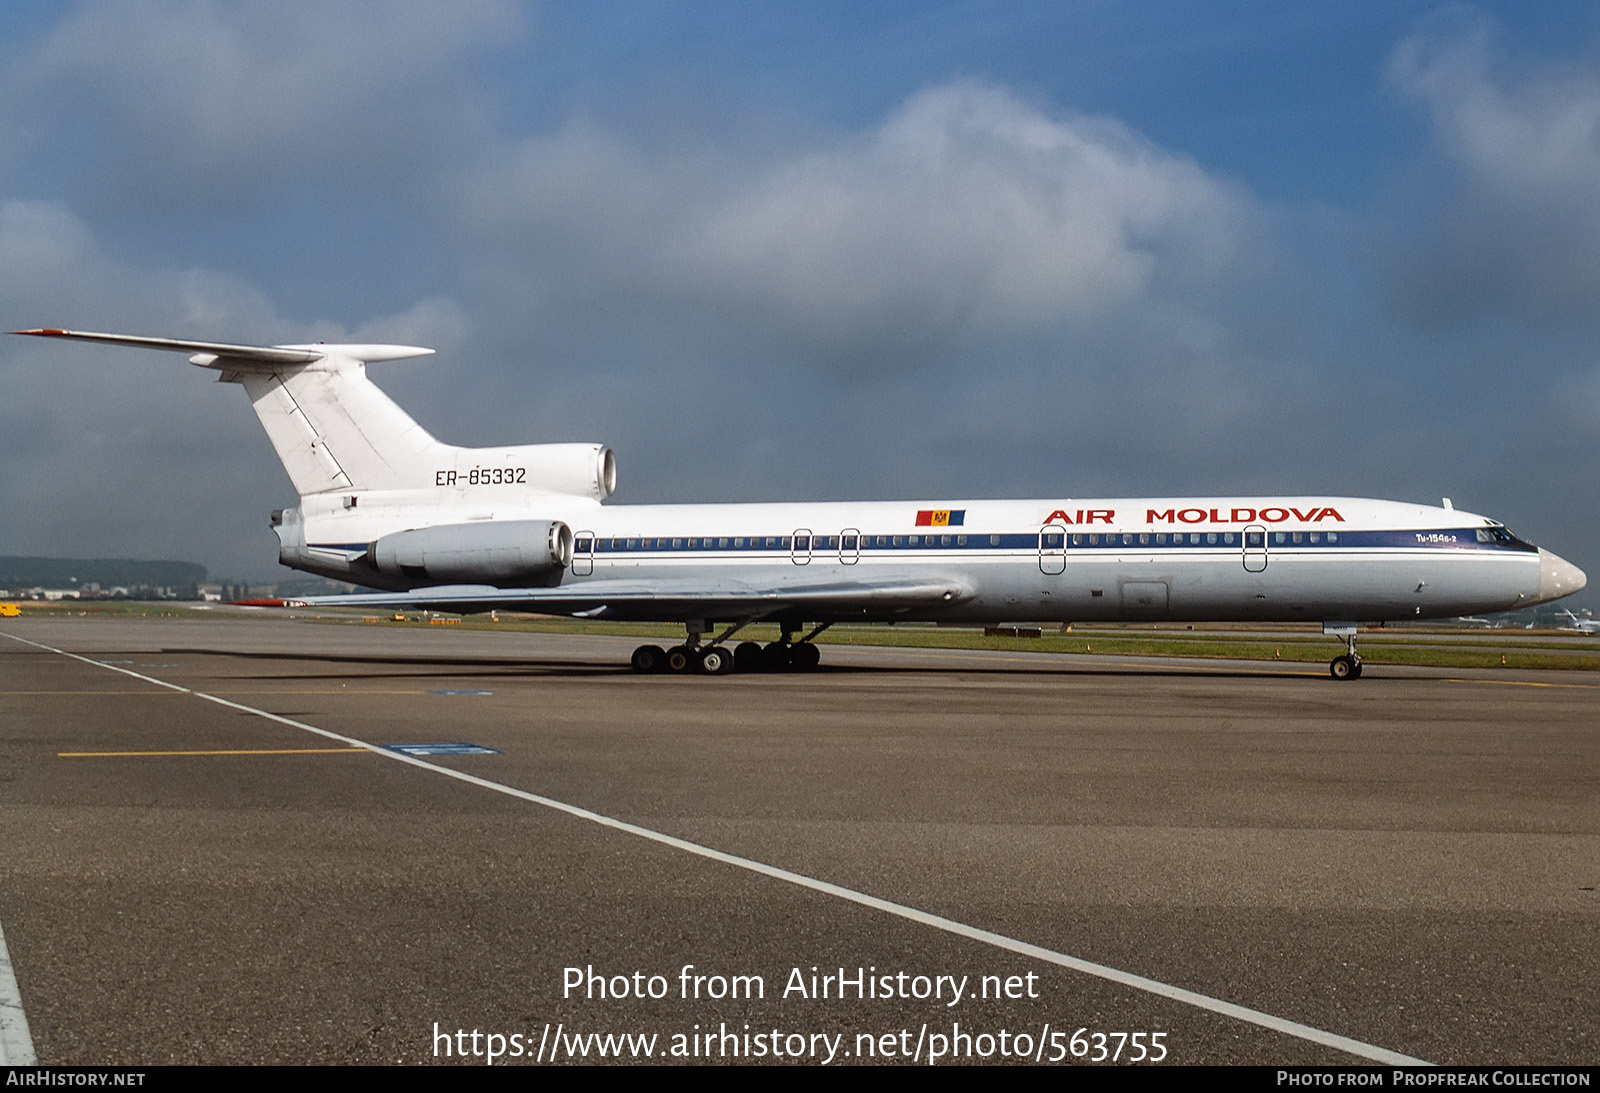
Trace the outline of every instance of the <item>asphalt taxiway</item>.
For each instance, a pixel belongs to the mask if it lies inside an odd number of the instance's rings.
[[[650,1057],[790,1059],[843,1062],[946,1050],[963,1062],[1039,1056],[1155,1053],[1174,1063],[1345,1063],[1406,1057],[1442,1063],[1597,1063],[1595,984],[1600,978],[1600,677],[1589,673],[1370,668],[1360,682],[1333,683],[1322,666],[829,646],[818,673],[707,678],[633,675],[625,639],[244,619],[86,619],[8,619],[0,630],[0,923],[40,1063],[457,1061],[498,1034],[510,1062],[569,1058],[599,1034],[656,1034]],[[811,975],[858,979],[880,995],[813,998]],[[490,752],[409,756],[382,746],[463,743]],[[944,977],[967,984],[962,999],[906,997]],[[574,967],[607,979],[607,997],[565,986]],[[710,997],[740,975],[765,997]]]

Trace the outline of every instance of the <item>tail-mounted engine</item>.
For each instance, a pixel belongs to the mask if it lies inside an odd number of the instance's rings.
[[[454,584],[482,584],[508,588],[547,582],[573,561],[573,531],[562,521],[496,521],[435,526],[387,534],[370,544],[366,560],[382,574],[413,585]]]
[[[450,453],[451,464],[430,473],[432,485],[458,488],[520,486],[534,491],[604,500],[615,491],[617,480],[616,457],[610,448],[603,445],[579,443],[553,443],[500,448],[441,448]]]

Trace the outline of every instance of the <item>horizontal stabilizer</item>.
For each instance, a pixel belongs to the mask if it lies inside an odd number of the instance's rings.
[[[12,332],[17,334],[94,342],[142,348],[193,353],[192,363],[210,367],[226,367],[232,369],[255,366],[270,370],[284,366],[308,364],[330,357],[367,362],[394,360],[433,354],[433,349],[408,346],[368,344],[318,344],[274,346],[254,346],[43,328]]]

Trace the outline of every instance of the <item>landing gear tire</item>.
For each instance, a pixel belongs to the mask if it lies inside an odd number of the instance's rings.
[[[1347,654],[1336,657],[1330,662],[1330,675],[1337,680],[1343,680],[1360,678],[1361,672],[1361,662],[1359,658]]]
[[[792,647],[788,642],[770,642],[762,651],[762,666],[764,670],[775,672],[788,670],[792,663]]]
[[[738,644],[733,651],[733,663],[735,670],[742,672],[750,672],[762,670],[763,665],[763,654],[761,646],[755,641],[746,641]]]
[[[734,658],[726,648],[718,646],[713,646],[701,651],[698,660],[699,670],[705,674],[716,675],[727,674],[734,670]]]
[[[816,645],[806,642],[791,647],[790,662],[793,667],[798,670],[811,670],[817,668],[820,662],[820,650]]]
[[[653,673],[661,671],[666,667],[667,654],[660,647],[652,645],[639,646],[633,653],[631,660],[631,666],[634,671],[640,673]]]
[[[692,651],[686,646],[680,645],[672,648],[666,652],[666,669],[674,673],[682,673],[688,671],[694,664],[696,659]]]

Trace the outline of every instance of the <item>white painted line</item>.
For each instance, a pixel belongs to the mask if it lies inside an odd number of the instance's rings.
[[[38,1065],[19,991],[5,943],[3,930],[0,930],[0,1067]]]
[[[396,762],[401,762],[705,858],[828,895],[959,936],[1331,1048],[1380,1063],[1398,1065],[1431,1065],[1426,1061],[1280,1017],[1045,948],[761,862],[728,853],[546,797],[434,764],[309,724],[183,687],[2,632],[3,636],[107,670],[116,671],[232,709],[374,752]]]

